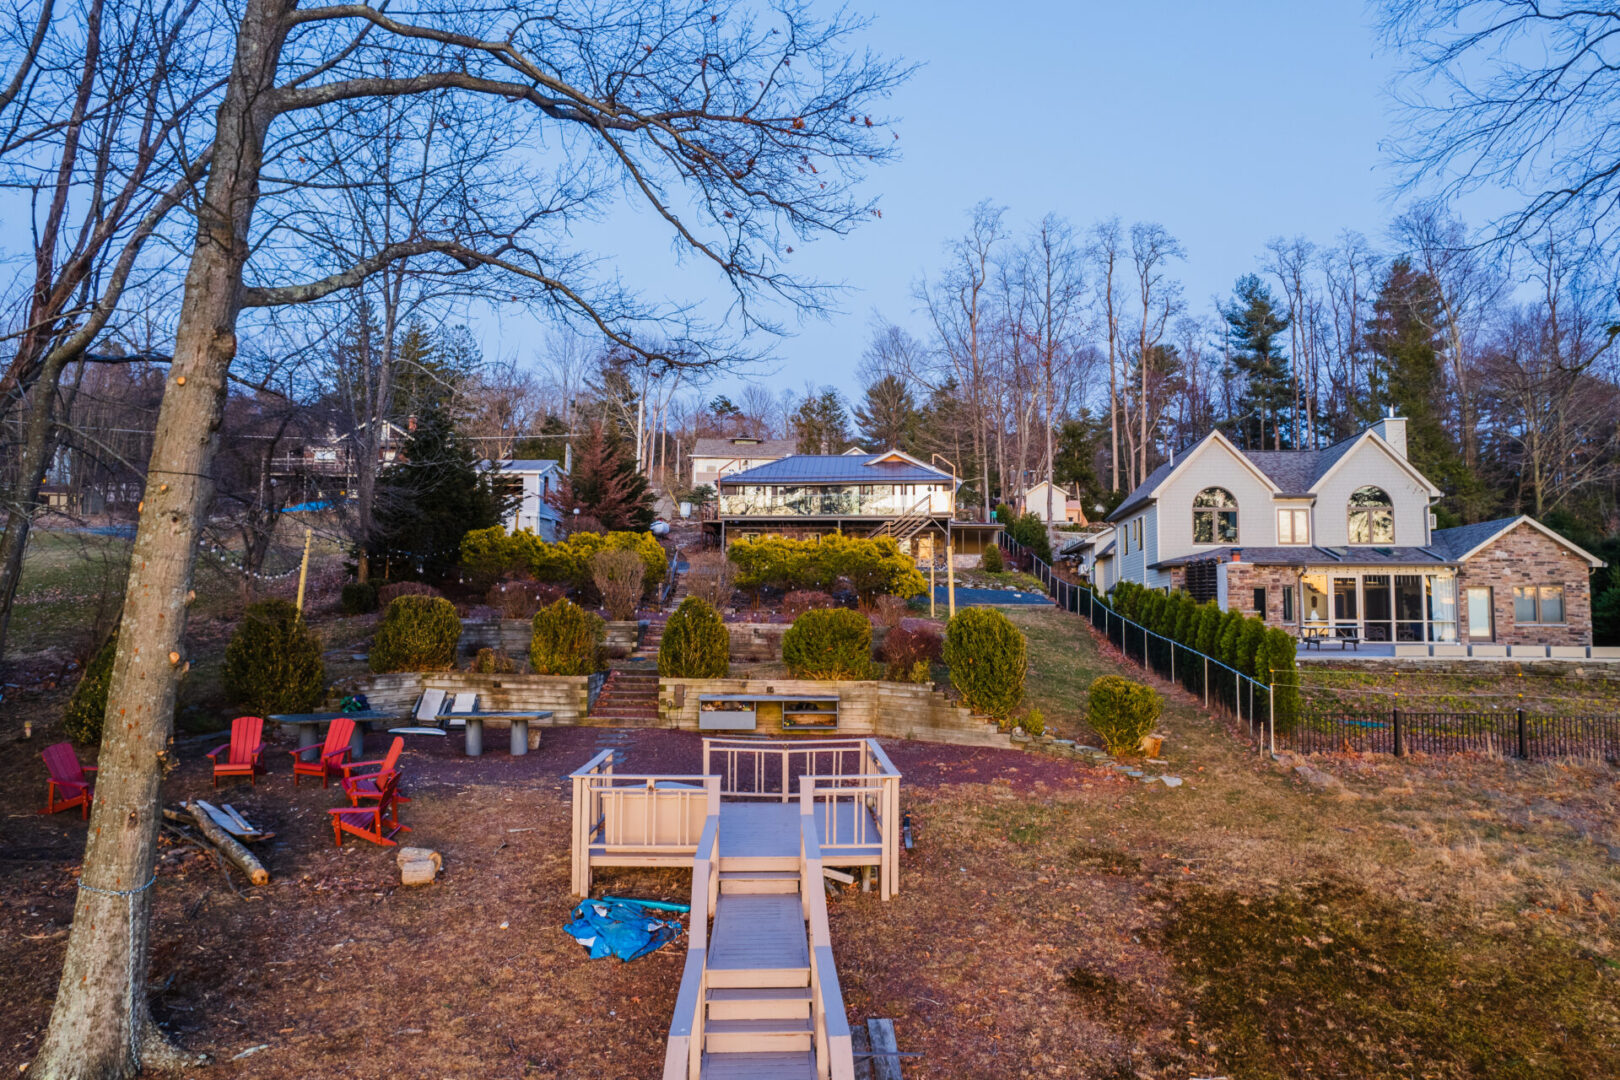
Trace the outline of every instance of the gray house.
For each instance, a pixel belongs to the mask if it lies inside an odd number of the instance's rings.
[[[1117,526],[1112,575],[1151,587],[1184,589],[1196,597],[1254,613],[1301,636],[1328,636],[1386,642],[1585,646],[1591,642],[1590,571],[1602,562],[1531,518],[1520,516],[1444,530],[1436,528],[1431,507],[1442,493],[1407,460],[1405,419],[1390,416],[1352,437],[1320,450],[1244,451],[1216,430],[1153,471],[1108,519]]]

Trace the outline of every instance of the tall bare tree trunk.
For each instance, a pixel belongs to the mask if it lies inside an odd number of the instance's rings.
[[[145,994],[159,809],[178,680],[185,670],[183,635],[192,588],[194,551],[211,490],[208,482],[236,339],[252,210],[256,202],[273,78],[287,30],[281,21],[292,0],[247,0],[240,22],[231,76],[217,116],[217,153],[199,211],[195,246],[185,284],[174,355],[156,429],[127,586],[99,759],[100,770],[72,927],[50,1024],[29,1075],[46,1080],[131,1078],[143,1067],[179,1065],[179,1057],[151,1022]]]

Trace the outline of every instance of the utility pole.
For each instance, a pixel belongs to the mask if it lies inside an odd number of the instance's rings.
[[[306,528],[306,535],[299,576],[296,601],[296,609],[300,614],[303,610],[312,535],[312,528]]]

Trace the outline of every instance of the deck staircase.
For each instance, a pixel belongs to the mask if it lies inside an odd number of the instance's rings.
[[[903,514],[895,518],[887,520],[872,530],[868,535],[872,538],[891,536],[901,543],[911,539],[928,527],[932,520],[929,512],[931,504],[930,498],[925,497]]]

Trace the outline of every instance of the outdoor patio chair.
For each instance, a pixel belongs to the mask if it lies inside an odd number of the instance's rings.
[[[404,738],[396,735],[383,759],[350,763],[340,766],[343,775],[340,784],[352,807],[358,806],[364,801],[380,801],[383,796],[384,779],[392,777],[396,791],[394,796],[398,801],[409,802],[409,798],[397,794],[397,784],[400,770],[398,764],[404,744]]]
[[[447,692],[441,689],[423,689],[412,715],[413,724],[389,729],[391,734],[400,735],[412,734],[421,735],[446,735],[442,716]]]
[[[378,795],[373,805],[335,808],[328,811],[333,826],[335,845],[341,847],[344,832],[384,846],[397,846],[397,841],[391,838],[399,831],[410,831],[410,827],[402,824],[398,818],[397,803],[399,799],[397,792],[399,777],[397,771],[378,775]]]
[[[341,766],[350,755],[355,722],[349,717],[340,717],[330,723],[325,741],[314,759],[306,760],[303,755],[313,748],[305,746],[289,752],[293,759],[293,771],[296,788],[302,775],[319,776],[325,789],[330,777],[341,776]]]
[[[41,754],[48,771],[47,806],[38,813],[51,814],[77,806],[81,808],[81,817],[87,819],[93,793],[95,778],[86,776],[86,772],[96,772],[96,766],[82,766],[70,742],[61,742],[45,748]]]
[[[231,741],[218,747],[206,755],[213,761],[213,786],[217,788],[219,779],[223,776],[247,776],[256,787],[256,774],[263,769],[262,761],[263,745],[262,738],[263,718],[255,716],[241,716],[232,720]]]
[[[474,692],[458,692],[453,694],[446,712],[446,722],[448,727],[464,727],[466,723],[465,716],[478,712],[478,694]]]

